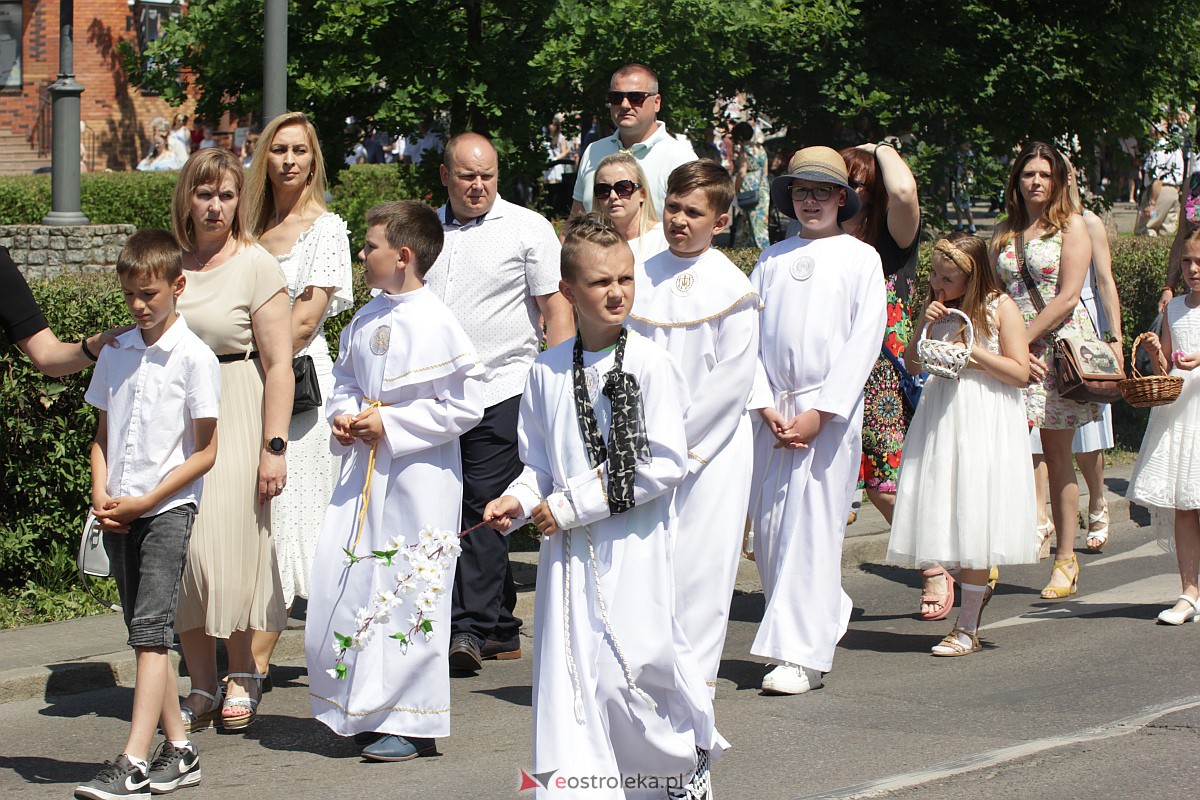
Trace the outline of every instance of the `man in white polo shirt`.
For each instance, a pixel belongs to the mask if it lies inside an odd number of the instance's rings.
[[[517,422],[520,397],[542,339],[541,321],[545,320],[547,344],[553,346],[575,335],[571,305],[558,293],[560,244],[551,224],[537,213],[498,197],[498,158],[491,141],[476,133],[462,133],[447,141],[439,174],[450,199],[438,212],[446,236],[441,254],[425,277],[428,287],[452,311],[476,347],[484,367],[484,417],[478,426],[460,438],[463,479],[463,530],[480,523],[485,504],[501,494],[523,469],[517,450]],[[484,527],[464,537],[453,590],[450,657],[452,671],[477,671],[486,658],[519,658],[521,620],[513,615],[516,597],[508,555],[508,537]]]
[[[639,160],[650,184],[648,188],[653,206],[661,219],[665,200],[667,179],[674,168],[697,158],[690,144],[676,138],[667,132],[665,124],[656,119],[662,100],[656,74],[649,68],[640,64],[629,64],[617,70],[612,76],[607,99],[617,131],[613,135],[590,144],[581,158],[573,195],[572,216],[593,209],[592,192],[595,172],[600,162],[607,156],[625,149]]]

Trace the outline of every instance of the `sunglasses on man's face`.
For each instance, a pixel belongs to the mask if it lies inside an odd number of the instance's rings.
[[[610,105],[617,106],[621,104],[624,100],[628,100],[632,107],[641,107],[649,97],[657,94],[656,92],[634,91],[609,91],[607,95],[607,101]]]
[[[635,191],[642,188],[641,184],[628,180],[621,180],[611,184],[596,182],[594,188],[596,198],[601,199],[607,199],[612,192],[615,192],[618,198],[625,199],[630,198]]]

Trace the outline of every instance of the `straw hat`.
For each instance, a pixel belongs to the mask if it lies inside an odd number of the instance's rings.
[[[861,203],[857,194],[849,185],[846,163],[838,152],[828,147],[814,146],[796,151],[789,163],[787,173],[776,177],[771,183],[771,198],[776,208],[790,218],[796,218],[790,191],[792,179],[800,179],[834,185],[846,189],[846,202],[838,211],[839,223],[851,218],[861,209]]]

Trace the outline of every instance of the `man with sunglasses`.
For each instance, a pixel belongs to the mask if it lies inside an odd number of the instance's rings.
[[[621,67],[612,76],[607,99],[616,131],[613,135],[590,144],[581,157],[573,197],[572,216],[593,210],[593,184],[597,166],[607,156],[622,150],[629,151],[640,163],[647,177],[650,200],[657,214],[661,217],[665,200],[668,175],[678,166],[697,159],[690,144],[667,133],[665,123],[656,120],[661,105],[657,76],[650,68],[636,63]]]

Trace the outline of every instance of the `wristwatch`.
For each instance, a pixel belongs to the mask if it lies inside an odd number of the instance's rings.
[[[280,437],[274,437],[265,444],[267,448],[272,454],[281,455],[287,450],[287,441]]]

